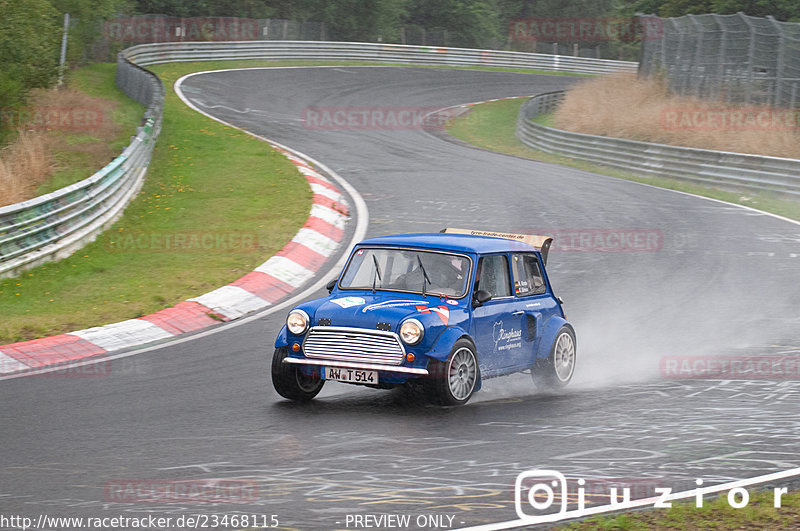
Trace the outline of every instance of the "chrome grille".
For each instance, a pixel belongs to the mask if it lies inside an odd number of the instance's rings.
[[[306,337],[303,344],[303,350],[306,357],[311,358],[393,365],[400,365],[405,357],[405,351],[397,334],[391,332],[326,326],[311,328]]]

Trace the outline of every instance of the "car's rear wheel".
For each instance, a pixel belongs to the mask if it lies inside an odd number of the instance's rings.
[[[273,357],[271,370],[273,385],[276,391],[283,397],[291,400],[300,401],[307,401],[313,399],[320,391],[326,381],[316,376],[308,376],[304,374],[294,365],[284,363],[284,359],[289,356],[287,347],[276,348]]]
[[[478,378],[478,366],[477,357],[472,343],[465,339],[460,339],[455,343],[447,360],[443,362],[432,358],[428,367],[430,374],[425,380],[425,387],[430,400],[441,405],[461,405],[466,403],[473,394]]]
[[[562,326],[559,330],[554,341],[550,354],[547,359],[542,359],[533,367],[532,374],[534,382],[538,387],[553,388],[558,388],[566,386],[573,376],[576,360],[576,347],[574,331],[568,326]]]

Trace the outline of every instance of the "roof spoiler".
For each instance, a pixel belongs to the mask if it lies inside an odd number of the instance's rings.
[[[536,248],[541,252],[543,262],[546,264],[550,248],[554,238],[547,236],[507,233],[494,232],[490,231],[475,230],[452,228],[445,228],[440,233],[474,235],[500,238],[523,242]]]

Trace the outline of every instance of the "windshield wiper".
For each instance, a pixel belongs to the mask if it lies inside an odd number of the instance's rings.
[[[375,274],[373,278],[372,293],[374,294],[376,290],[376,284],[377,280],[381,280],[382,284],[382,277],[380,272],[380,268],[375,254],[372,254],[373,261],[374,265],[374,270]]]
[[[416,256],[419,267],[423,274],[423,281],[422,294],[424,298],[426,295],[426,280],[427,284],[431,284],[430,278],[429,278],[420,258],[418,254]]]

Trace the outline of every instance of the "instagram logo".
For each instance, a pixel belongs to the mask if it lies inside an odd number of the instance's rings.
[[[531,507],[540,513],[550,510],[558,500],[558,508],[557,513],[566,513],[568,500],[567,493],[567,482],[564,475],[554,470],[529,470],[518,475],[515,482],[515,509],[519,518],[524,519],[534,517],[525,512],[523,505],[523,499]]]
[[[694,498],[696,508],[704,507],[704,495],[727,492],[728,503],[731,508],[740,509],[749,505],[749,495],[744,486],[766,483],[775,479],[800,476],[800,468],[788,470],[745,480],[740,480],[703,487],[703,479],[695,479],[696,488],[673,493],[673,488],[659,486],[650,478],[596,478],[587,482],[584,478],[570,479],[577,488],[570,492],[566,476],[555,470],[535,469],[520,473],[515,480],[514,489],[515,510],[519,519],[513,523],[537,524],[554,522],[638,507],[670,508],[673,501]],[[789,490],[785,487],[774,487],[774,508],[781,508],[782,498]],[[631,491],[634,487],[643,496],[632,499]],[[567,509],[570,502],[576,507],[571,510]]]

